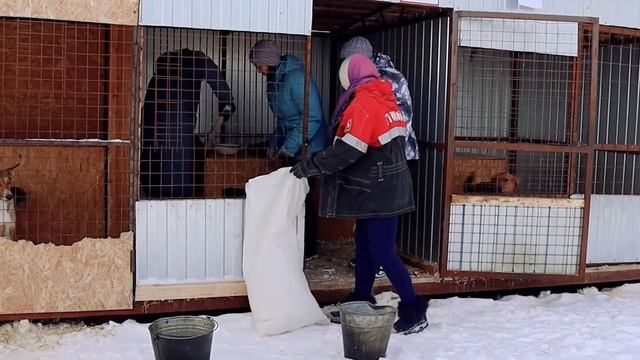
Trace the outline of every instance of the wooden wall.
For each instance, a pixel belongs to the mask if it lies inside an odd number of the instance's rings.
[[[16,314],[54,312],[68,312],[131,309],[133,303],[131,261],[130,254],[133,248],[133,232],[127,232],[116,238],[100,239],[86,238],[69,246],[57,246],[53,244],[34,244],[28,241],[12,241],[0,238],[0,299],[0,314]]]
[[[0,2],[0,16],[19,16],[35,18],[54,19],[104,23],[115,24],[137,25],[138,21],[138,16],[139,0],[113,0],[105,1],[83,0],[13,0]]]
[[[15,19],[0,19],[0,47],[2,68],[0,94],[0,138],[53,138],[58,139],[105,138],[108,82],[107,71],[108,49],[101,42],[107,37],[107,26],[103,25]]]
[[[18,210],[17,237],[40,243],[71,244],[85,237],[117,236],[130,230],[131,196],[131,133],[135,46],[135,27],[129,26],[36,20],[0,18],[0,134],[0,160],[23,157],[14,184],[25,189],[28,194],[27,208]]]
[[[105,173],[104,169],[105,149],[101,147],[21,146],[0,146],[0,159],[14,159],[20,156],[22,160],[12,185],[23,188],[27,194],[26,207],[17,210],[16,239],[27,239],[37,244],[50,242],[61,245],[67,245],[79,241],[84,237],[104,237],[105,233]]]

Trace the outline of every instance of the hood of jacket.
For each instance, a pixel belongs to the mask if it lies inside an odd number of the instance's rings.
[[[391,82],[381,79],[365,82],[355,90],[356,97],[365,97],[375,99],[382,106],[391,111],[397,107],[395,95],[393,91]]]
[[[276,72],[278,78],[282,77],[285,74],[296,71],[303,71],[304,73],[304,68],[302,63],[300,59],[293,55],[283,55],[279,64]]]

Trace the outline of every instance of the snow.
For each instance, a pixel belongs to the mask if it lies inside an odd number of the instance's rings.
[[[498,300],[456,297],[431,300],[428,315],[431,325],[422,333],[407,336],[392,334],[387,353],[387,359],[574,359],[636,359],[640,351],[640,284],[627,284],[617,288],[600,291],[594,288],[586,288],[576,293],[553,294],[545,291],[537,296],[507,296]],[[147,325],[128,320],[121,324],[112,322],[92,327],[86,327],[80,324],[62,324],[45,326],[23,321],[0,326],[0,359],[153,359]],[[342,359],[341,329],[339,325],[310,326],[297,331],[270,337],[259,336],[253,329],[251,313],[216,316],[221,328],[214,335],[212,359]],[[394,293],[382,293],[376,298],[383,303],[397,303]]]

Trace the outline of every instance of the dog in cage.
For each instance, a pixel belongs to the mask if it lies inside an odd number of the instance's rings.
[[[464,183],[463,189],[465,193],[515,193],[521,180],[515,175],[506,172],[502,172],[493,177],[490,181],[486,182],[479,181],[479,180],[475,172],[472,172],[466,179]]]
[[[16,215],[16,202],[21,202],[27,197],[25,192],[22,188],[12,186],[12,181],[15,177],[17,167],[21,164],[19,163],[9,168],[0,170],[0,185],[1,189],[0,202],[0,237],[2,237],[13,240],[15,239]]]

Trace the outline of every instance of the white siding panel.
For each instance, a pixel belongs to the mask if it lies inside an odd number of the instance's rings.
[[[173,12],[172,16],[173,20],[173,26],[178,27],[192,27],[194,23],[192,16],[193,15],[192,10],[192,0],[181,0],[178,2],[173,2]]]
[[[201,219],[205,219],[205,200],[186,200],[187,216],[187,227],[186,231],[187,247],[186,259],[187,271],[187,279],[198,281],[206,280],[206,223]]]
[[[176,280],[179,279],[185,279],[187,276],[186,262],[187,252],[187,215],[186,201],[173,201],[167,203],[167,218],[160,223],[155,223],[156,226],[162,223],[166,223],[167,235],[167,278]],[[154,222],[149,224],[154,227]]]
[[[157,11],[158,16],[156,20],[156,24],[158,25],[166,23],[173,23],[173,0],[160,0],[155,2],[152,2],[151,6],[157,7],[156,13]]]
[[[238,279],[242,277],[243,199],[210,199],[208,200],[162,200],[140,201],[136,202],[136,265],[137,283],[141,285],[205,282],[213,282],[228,279]]]
[[[228,278],[242,278],[242,256],[243,236],[244,200],[228,200],[225,201],[224,233],[225,245],[224,254],[225,276]],[[241,222],[236,220],[241,218]]]
[[[463,18],[460,23],[460,45],[470,47],[539,53],[569,56],[577,56],[577,38],[578,27],[576,23],[543,22],[526,20]]]
[[[167,230],[166,226],[167,222],[167,202],[152,202],[148,204],[147,220],[148,246],[148,279],[167,279]]]
[[[231,11],[230,22],[227,26],[235,26],[242,29],[247,29],[251,28],[250,17],[247,15],[251,12],[249,10],[251,7],[251,2],[237,1],[233,1],[230,7]],[[235,23],[230,24],[232,20]]]
[[[232,24],[241,20],[237,19],[232,19],[232,8],[234,1],[232,0],[219,0],[212,6],[212,10],[214,13],[212,17],[212,21],[209,25],[209,27],[216,25],[221,29],[237,29]],[[214,21],[217,20],[217,23]]]
[[[253,28],[257,32],[268,32],[268,22],[264,20],[265,15],[263,6],[250,6],[248,12],[249,18]]]
[[[311,31],[313,0],[141,0],[140,25],[195,28],[240,31],[265,32],[288,34],[310,35]]]
[[[205,217],[207,242],[206,251],[206,278],[220,280],[224,279],[224,256],[219,256],[224,253],[225,244],[224,231],[224,201],[207,201]]]
[[[137,201],[136,206],[136,278],[139,285],[216,282],[242,279],[242,255],[245,199],[208,199],[206,200],[165,200]],[[297,240],[303,242],[304,237],[304,208],[297,217]]]
[[[139,12],[139,18],[137,22],[142,23],[143,19],[149,20],[154,19],[157,21],[162,18],[162,12],[163,6],[160,2],[143,1],[145,2],[140,2],[139,7],[140,11]]]
[[[136,209],[136,215],[135,244],[136,266],[136,280],[148,278],[148,253],[147,249],[148,245],[148,230],[147,232],[148,217],[147,202],[137,202],[135,207]]]
[[[195,28],[207,28],[207,27],[211,20],[212,8],[212,2],[209,0],[192,0],[192,26]]]
[[[589,235],[587,251],[587,263],[593,264],[598,263],[613,263],[640,262],[640,222],[637,217],[640,212],[640,196],[614,195],[592,195],[589,228]]]

